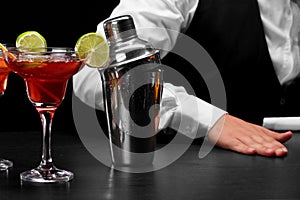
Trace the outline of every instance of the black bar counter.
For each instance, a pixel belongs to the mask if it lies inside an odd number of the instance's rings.
[[[37,199],[44,200],[50,199],[77,200],[96,200],[100,199],[133,200],[164,200],[223,199],[300,199],[300,134],[295,132],[292,139],[286,143],[289,150],[288,156],[280,158],[273,158],[253,155],[249,156],[221,149],[215,148],[205,157],[201,159],[197,156],[201,146],[193,143],[188,150],[178,160],[166,167],[159,170],[145,173],[128,173],[114,170],[104,165],[91,155],[84,146],[76,133],[72,134],[61,132],[53,132],[52,151],[53,160],[57,167],[69,170],[75,173],[74,179],[67,183],[49,184],[39,184],[21,183],[19,176],[20,172],[36,167],[40,163],[41,149],[41,132],[0,132],[0,157],[12,160],[15,164],[9,171],[0,173],[0,200],[33,200]]]

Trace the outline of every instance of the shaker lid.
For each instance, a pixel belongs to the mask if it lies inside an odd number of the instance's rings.
[[[131,36],[136,36],[136,32],[134,23],[133,18],[129,15],[122,15],[124,16],[120,16],[113,18],[109,19],[105,21],[104,21],[103,25],[105,33],[106,36],[110,43],[111,42],[116,42],[120,40],[122,40]]]

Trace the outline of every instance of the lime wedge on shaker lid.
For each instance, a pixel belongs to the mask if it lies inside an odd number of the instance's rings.
[[[103,67],[105,63],[109,60],[109,47],[106,41],[103,36],[94,32],[90,32],[92,33],[87,33],[81,36],[77,41],[75,46],[75,50],[77,51],[79,57],[85,59],[86,59],[86,63],[89,67],[93,67],[98,68]]]
[[[27,49],[36,48],[43,48],[47,47],[47,44],[45,38],[39,33],[35,31],[26,31],[18,36],[16,40],[16,47],[21,48],[29,48]]]

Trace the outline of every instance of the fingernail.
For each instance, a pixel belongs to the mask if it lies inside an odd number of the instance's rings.
[[[283,147],[284,148],[281,148],[283,152],[287,152],[286,153],[288,152],[287,148]]]

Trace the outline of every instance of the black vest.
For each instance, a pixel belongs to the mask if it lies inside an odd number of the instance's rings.
[[[201,0],[192,22],[186,33],[201,44],[213,59],[219,69],[225,84],[227,99],[227,111],[233,115],[254,123],[261,124],[263,117],[268,116],[278,116],[282,115],[281,109],[282,99],[282,89],[274,70],[268,50],[262,23],[260,16],[257,0]]]

